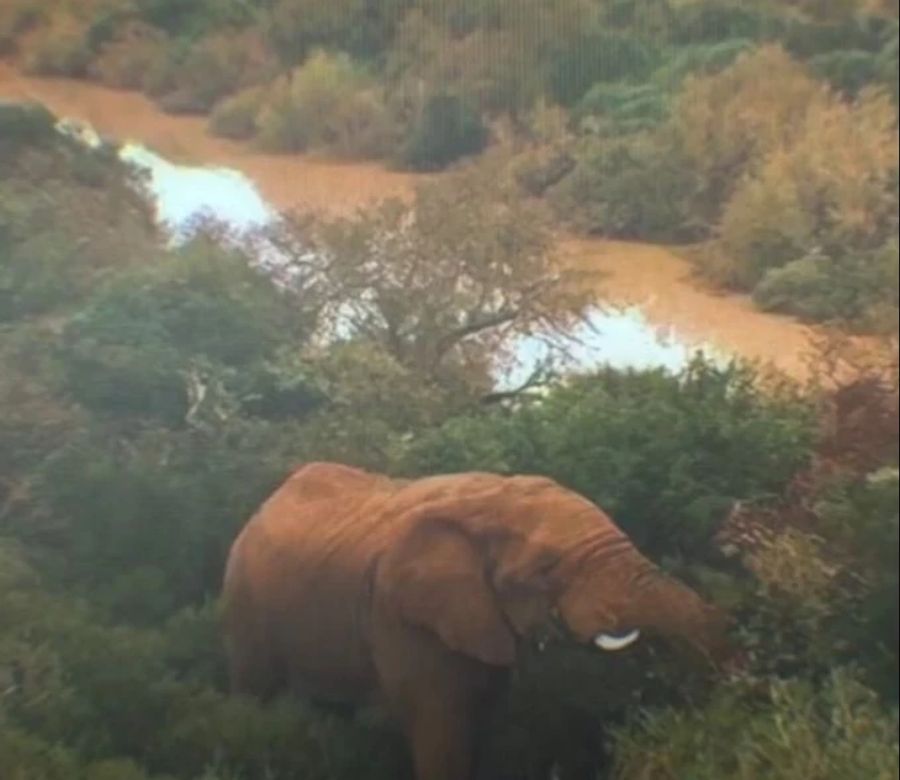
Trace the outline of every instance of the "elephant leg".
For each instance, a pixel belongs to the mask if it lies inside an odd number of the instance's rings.
[[[478,715],[482,710],[492,677],[492,670],[480,663],[449,650],[424,631],[393,626],[391,631],[382,623],[375,636],[375,661],[382,693],[388,705],[398,717],[408,738],[417,780],[473,780]]]
[[[490,738],[494,730],[494,725],[499,713],[499,702],[509,683],[509,677],[508,670],[502,669],[497,671],[491,678],[481,697],[479,706],[476,713],[474,736],[474,761],[473,776],[474,780],[497,780],[494,755]]]
[[[413,761],[417,780],[471,780],[473,769],[473,737],[470,713],[457,711],[456,707],[447,708],[445,702],[435,699],[428,702],[418,702],[406,718],[405,728],[409,738]]]
[[[273,656],[268,638],[255,620],[246,619],[238,625],[237,621],[229,627],[226,634],[225,649],[228,662],[230,689],[233,694],[252,696],[264,701],[272,698],[278,691],[284,681],[278,664]]]

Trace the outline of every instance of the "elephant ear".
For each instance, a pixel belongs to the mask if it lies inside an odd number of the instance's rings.
[[[507,666],[515,662],[515,639],[505,620],[486,577],[484,559],[472,540],[454,524],[437,519],[416,524],[388,554],[384,560],[379,583],[385,596],[405,621],[433,632],[450,649],[492,665]]]

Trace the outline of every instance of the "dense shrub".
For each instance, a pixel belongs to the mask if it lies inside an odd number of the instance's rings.
[[[15,50],[18,37],[39,21],[42,12],[33,6],[29,0],[10,0],[0,8],[0,56],[8,55]]]
[[[753,291],[754,300],[764,309],[780,311],[819,321],[837,319],[863,326],[874,326],[881,320],[888,319],[896,308],[896,267],[900,260],[895,242],[877,250],[835,258],[819,253],[814,253],[768,271]]]
[[[898,472],[895,458],[893,463],[866,474],[862,479],[848,480],[827,487],[818,507],[822,522],[822,531],[837,551],[845,572],[859,572],[862,580],[854,590],[851,608],[839,611],[837,625],[833,630],[844,640],[843,652],[846,659],[863,669],[870,685],[895,704],[898,698],[898,660],[900,653],[898,626],[898,570]]]
[[[638,544],[656,555],[701,545],[733,498],[778,492],[785,476],[802,464],[812,433],[808,409],[788,397],[768,397],[754,387],[752,373],[736,368],[719,369],[699,360],[679,378],[658,372],[619,374],[612,371],[581,379],[516,412],[454,419],[435,432],[420,437],[409,452],[408,463],[418,473],[485,470],[547,474],[590,497],[607,510]]]
[[[294,70],[289,76],[280,78],[270,87],[256,120],[258,128],[257,142],[266,150],[283,152],[302,151],[308,148],[325,151],[346,157],[376,157],[385,153],[390,146],[392,135],[391,121],[374,82],[345,55],[332,55],[318,51],[302,66]]]
[[[298,64],[313,50],[318,47],[343,50],[356,57],[370,59],[380,54],[391,40],[393,32],[408,4],[402,0],[386,0],[373,4],[358,0],[333,0],[325,5],[314,0],[275,0],[266,15],[264,24],[267,37],[283,62],[290,66]]]
[[[489,725],[490,777],[633,778],[892,777],[897,774],[896,719],[857,678],[887,701],[897,697],[897,442],[873,434],[853,416],[840,430],[861,442],[866,468],[854,473],[830,443],[814,458],[812,406],[787,388],[766,385],[752,370],[697,362],[681,374],[603,371],[501,404],[482,405],[511,330],[572,322],[580,302],[560,285],[543,210],[509,195],[500,165],[445,178],[408,208],[392,203],[349,220],[300,221],[291,246],[321,279],[290,296],[247,267],[247,253],[203,236],[177,253],[162,249],[130,181],[108,152],[94,155],[56,138],[49,114],[0,105],[0,147],[6,145],[0,194],[0,526],[18,542],[0,541],[0,776],[17,780],[194,780],[406,778],[410,772],[398,734],[371,719],[344,720],[293,700],[266,705],[226,696],[216,605],[224,557],[239,526],[298,461],[329,458],[404,475],[479,468],[548,474],[598,501],[651,556],[736,613],[752,676],[705,699],[680,668],[664,674],[654,648],[612,661],[561,643],[540,655],[526,647],[510,691]],[[487,136],[479,110],[510,109],[528,148],[518,179],[531,194],[547,193],[567,218],[598,232],[632,237],[691,238],[718,224],[720,276],[753,288],[760,304],[813,317],[897,317],[896,120],[888,99],[858,87],[876,78],[896,92],[896,33],[810,2],[785,11],[802,21],[783,26],[736,3],[567,3],[425,0],[390,53],[384,51],[406,3],[339,3],[146,0],[78,3],[73,36],[57,22],[25,43],[60,36],[60,51],[43,51],[51,70],[81,70],[88,51],[90,73],[120,86],[140,85],[196,111],[218,100],[212,127],[245,138],[267,128],[288,149],[316,148],[353,156],[390,153],[407,127],[407,164],[434,169],[482,148]],[[708,542],[739,499],[781,521],[738,561],[723,563]],[[249,20],[261,19],[284,62],[294,65],[317,45],[342,48],[386,66],[390,111],[375,79],[343,54],[314,55],[288,79],[248,92],[274,75]],[[565,101],[581,97],[571,125],[560,108],[543,127],[525,111],[549,85]],[[309,339],[320,314],[348,302],[339,344]],[[775,48],[749,52],[750,42],[776,33],[810,61],[809,72]],[[624,56],[577,46],[597,19],[603,17],[603,39]],[[526,301],[500,329],[466,332],[486,314],[510,317],[509,300]],[[814,72],[858,97],[851,105],[822,88]],[[675,39],[662,66],[650,75],[647,55]],[[604,729],[628,716],[631,724],[608,746]]]
[[[688,75],[712,75],[731,65],[737,57],[751,50],[755,45],[753,41],[745,38],[732,38],[712,43],[687,46],[677,49],[653,75],[653,81],[668,89],[675,90]]]
[[[800,18],[789,19],[783,27],[780,37],[786,49],[797,57],[810,58],[832,51],[844,49],[854,49],[873,52],[878,50],[883,42],[885,35],[889,35],[892,28],[896,31],[896,13],[893,20],[866,13],[840,13],[839,4],[835,9],[839,11],[831,18],[818,19]],[[827,15],[828,4],[820,4],[820,10],[825,10]]]
[[[239,26],[252,20],[254,13],[253,5],[245,3],[240,0],[196,0],[186,3],[181,0],[135,0],[135,9],[139,17],[145,21],[172,34],[193,38],[225,28]]]
[[[228,698],[212,686],[220,679],[198,674],[198,651],[208,653],[207,648],[192,647],[190,669],[182,670],[185,634],[192,617],[178,614],[163,630],[108,625],[98,611],[68,595],[49,592],[27,565],[20,550],[6,543],[0,549],[4,562],[0,609],[4,629],[0,636],[0,675],[18,669],[16,684],[6,688],[0,719],[0,765],[5,777],[52,780],[195,780],[213,777],[306,777],[321,780],[349,780],[356,777],[394,778],[407,776],[406,759],[397,734],[378,724],[349,723],[291,701],[280,701],[266,707],[244,699]],[[217,634],[210,632],[217,662],[222,662]]]
[[[808,110],[794,131],[792,140],[770,154],[754,174],[745,177],[726,206],[721,225],[721,250],[727,260],[725,267],[729,280],[742,287],[754,287],[769,269],[776,268],[815,252],[830,256],[843,272],[871,265],[868,285],[871,292],[883,282],[882,265],[875,250],[896,235],[898,149],[895,109],[886,96],[867,92],[857,102],[848,105],[833,98]],[[851,273],[842,283],[854,289],[854,296],[866,301],[866,293]],[[798,270],[781,278],[783,282],[811,284],[809,263],[804,277],[797,277]],[[825,261],[818,265],[817,274],[827,272]],[[837,274],[827,274],[833,282]]]
[[[215,135],[238,140],[246,140],[254,137],[258,131],[257,118],[266,94],[265,87],[252,87],[217,103],[210,116],[209,123],[209,131]]]
[[[11,131],[6,139],[14,143],[13,153],[3,159],[9,175],[0,184],[0,321],[42,312],[55,305],[74,301],[112,264],[128,264],[125,247],[141,246],[151,255],[156,233],[149,221],[149,208],[134,190],[130,174],[105,150],[93,151],[71,141],[52,142],[58,137],[53,128],[53,118],[42,109],[12,108],[2,112]],[[54,209],[45,194],[47,185],[55,189],[55,203],[65,204],[65,209]],[[91,240],[86,240],[84,230],[94,230],[103,224],[108,229],[96,232]],[[21,145],[26,134],[34,140]],[[0,139],[0,154],[6,145]]]
[[[142,89],[148,73],[161,67],[160,63],[167,59],[167,40],[156,28],[145,25],[133,24],[123,26],[117,30],[113,38],[104,44],[98,54],[90,64],[89,73],[92,77],[109,86],[128,89]]]
[[[812,70],[817,76],[829,82],[833,87],[849,96],[855,96],[865,87],[878,81],[880,66],[879,58],[870,52],[855,50],[838,50],[819,55],[810,59],[809,63]]]
[[[560,216],[586,231],[611,237],[677,240],[689,239],[694,233],[689,206],[696,184],[674,151],[659,144],[651,135],[638,135],[622,139],[600,140],[588,143],[576,156],[576,164],[572,172],[550,191],[550,200]]]
[[[462,157],[480,152],[487,145],[488,131],[479,114],[472,109],[463,98],[452,94],[435,94],[426,99],[400,153],[402,163],[416,170],[431,170],[443,168]]]
[[[152,416],[173,425],[183,420],[191,405],[192,380],[203,384],[204,392],[214,392],[204,384],[228,380],[230,367],[245,370],[273,355],[277,346],[299,336],[297,319],[288,302],[270,280],[248,266],[244,254],[219,250],[200,239],[160,266],[121,277],[107,289],[98,292],[66,329],[64,361],[68,388],[75,398],[99,414]]]
[[[180,62],[184,55],[184,48],[178,44],[159,49],[153,57],[149,58],[140,84],[141,90],[151,97],[159,99],[172,92],[176,89]]]
[[[548,84],[550,93],[555,100],[564,105],[574,105],[596,82],[611,82],[623,80],[634,82],[643,82],[657,63],[653,48],[639,38],[610,32],[596,32],[568,42],[566,49],[552,58],[548,67]]]
[[[656,712],[635,723],[630,730],[620,732],[617,740],[615,777],[620,780],[677,779],[687,777],[710,780],[733,775],[752,780],[767,778],[790,780],[801,777],[814,777],[831,780],[862,776],[887,780],[898,773],[897,724],[896,714],[882,711],[873,692],[858,682],[849,670],[837,670],[821,690],[801,681],[776,682],[762,695],[724,689],[708,707],[688,712]]]
[[[252,34],[223,33],[205,38],[198,43],[190,46],[177,61],[169,90],[161,96],[160,104],[165,110],[175,113],[207,113],[219,99],[241,88],[265,80],[272,72],[265,52],[260,47],[258,39]]]
[[[625,135],[654,128],[668,117],[668,99],[664,91],[649,83],[636,86],[621,83],[605,84],[595,84],[580,101],[573,112],[573,117],[582,130],[597,135],[610,136]]]
[[[51,25],[40,30],[35,40],[31,42],[24,64],[27,71],[38,75],[55,76],[83,76],[93,55],[85,25],[73,17],[62,17],[54,20]]]
[[[56,117],[42,105],[35,103],[24,103],[0,101],[0,155],[8,155],[27,145],[42,145],[47,143],[54,137]]]
[[[114,427],[77,437],[47,460],[40,477],[47,508],[60,521],[53,532],[54,543],[65,559],[58,562],[57,574],[78,583],[79,588],[93,594],[118,620],[138,624],[155,623],[180,606],[218,594],[227,550],[239,527],[286,474],[292,464],[304,460],[298,451],[304,442],[297,429],[287,424],[222,420],[215,431],[153,432],[133,435],[123,444],[110,437]]]
[[[719,2],[712,0],[701,1],[678,5],[670,21],[669,37],[672,42],[686,44],[717,42],[724,39],[737,38],[758,40],[773,34],[780,25],[775,17],[767,15],[764,11],[730,0]]]
[[[779,48],[765,47],[738,57],[734,64],[715,75],[690,77],[673,104],[671,129],[685,158],[685,164],[697,177],[700,188],[692,208],[698,217],[714,222],[744,173],[752,171],[773,151],[795,138],[811,106],[827,100],[826,92],[806,71]]]

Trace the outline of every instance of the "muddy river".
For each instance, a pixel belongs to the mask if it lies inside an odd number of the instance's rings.
[[[346,212],[383,197],[408,196],[419,177],[387,170],[376,164],[342,163],[299,155],[284,156],[259,153],[246,145],[206,135],[204,118],[169,116],[142,96],[72,80],[27,78],[0,62],[0,97],[41,101],[58,116],[84,122],[99,133],[124,143],[122,157],[147,172],[160,217],[174,233],[193,213],[204,210],[245,227],[266,221],[278,210],[301,208]],[[574,356],[581,367],[599,364],[641,367],[660,365],[677,371],[697,349],[723,360],[735,355],[768,363],[800,379],[806,375],[806,360],[811,347],[811,329],[787,317],[759,312],[747,297],[722,293],[706,287],[693,276],[691,265],[674,250],[657,245],[570,238],[563,247],[580,265],[605,273],[597,291],[599,306],[582,332]],[[542,347],[538,341],[522,341],[519,351],[524,366],[541,355]]]

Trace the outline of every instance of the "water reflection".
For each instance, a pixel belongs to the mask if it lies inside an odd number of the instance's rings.
[[[276,212],[264,200],[252,182],[241,173],[232,169],[186,166],[172,163],[140,145],[128,143],[121,147],[119,157],[145,174],[150,191],[155,199],[158,220],[167,227],[175,240],[182,236],[194,218],[203,215],[212,216],[242,231],[261,226],[276,217]]]
[[[554,354],[559,369],[586,371],[605,365],[621,369],[663,368],[675,372],[685,367],[702,344],[690,343],[672,330],[650,322],[638,305],[621,308],[607,307],[591,310],[586,321],[573,331],[562,355],[549,336],[538,334],[520,338],[514,346],[512,367],[496,373],[500,389],[520,386],[549,355]],[[147,187],[155,202],[158,218],[176,242],[189,231],[193,220],[205,215],[226,223],[240,232],[263,226],[277,217],[277,212],[264,200],[251,180],[234,169],[177,165],[136,143],[126,143],[119,150],[119,157],[145,174]],[[90,126],[64,119],[59,126],[60,131],[90,146],[95,146],[97,137]],[[275,273],[280,271],[280,262],[267,251],[263,253],[260,264]],[[725,359],[723,355],[705,347],[704,352],[714,359]]]
[[[498,379],[503,388],[516,388],[528,379],[536,367],[554,354],[561,369],[585,371],[605,366],[618,369],[643,369],[662,368],[675,372],[685,368],[698,350],[702,350],[707,357],[717,362],[725,362],[727,357],[706,345],[688,342],[671,328],[652,324],[638,306],[616,307],[609,306],[590,310],[585,322],[574,330],[564,350],[555,349],[549,336],[538,334],[520,338],[514,348],[515,361],[512,368],[502,373]]]

